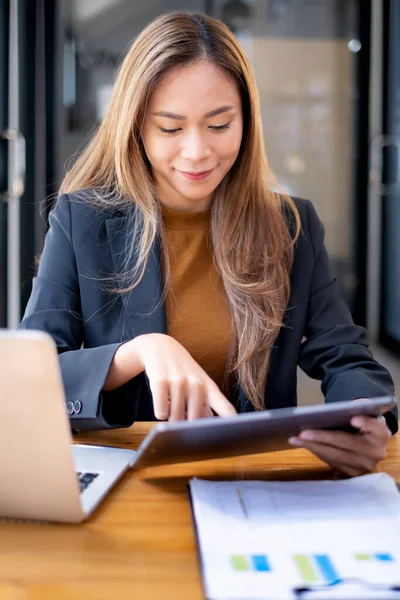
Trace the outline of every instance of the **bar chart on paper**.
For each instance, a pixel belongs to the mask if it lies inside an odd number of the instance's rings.
[[[296,567],[301,581],[304,585],[330,583],[341,580],[344,576],[338,571],[331,557],[326,554],[295,554],[293,555],[288,555],[288,559],[292,561]],[[267,555],[251,554],[247,555],[243,554],[231,554],[229,557],[233,571],[240,572],[244,572],[255,571],[265,573],[271,573],[273,569],[271,560]],[[345,555],[347,565],[352,560],[363,562],[363,566],[370,570],[371,566],[371,561],[376,561],[385,563],[382,572],[388,573],[386,566],[388,562],[392,564],[396,562],[393,555],[387,553],[365,554],[360,553],[352,555]],[[360,569],[357,569],[357,576],[364,576]],[[354,574],[356,566],[353,565],[353,572]],[[400,568],[400,564],[397,562],[397,568]]]
[[[400,496],[391,479],[382,473],[349,481],[329,482],[213,482],[193,480],[190,485],[207,599],[273,598],[279,600],[295,598],[294,589],[342,584],[350,579],[376,585],[400,585]]]
[[[323,555],[319,554],[315,555],[296,554],[288,557],[293,561],[304,584],[322,583],[340,580],[340,576],[328,555]],[[267,573],[272,571],[270,559],[264,555],[230,555],[231,564],[234,571],[255,571]]]

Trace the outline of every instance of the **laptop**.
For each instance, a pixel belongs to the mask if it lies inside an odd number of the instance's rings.
[[[356,414],[379,415],[394,407],[397,400],[391,396],[363,400],[338,402],[324,405],[276,409],[238,415],[230,418],[206,418],[193,421],[165,422],[156,424],[136,451],[110,447],[73,444],[69,421],[65,409],[65,398],[56,346],[53,339],[46,333],[32,330],[22,331],[0,330],[0,517],[55,521],[80,522],[89,516],[117,481],[129,468],[140,469],[155,466],[288,449],[295,451],[288,443],[288,438],[306,428],[348,429],[351,417]]]
[[[69,421],[65,409],[65,400],[56,347],[51,337],[42,332],[1,330],[0,338],[0,517],[67,522],[81,522],[90,515],[118,480],[133,463],[135,451],[98,446],[73,445]]]

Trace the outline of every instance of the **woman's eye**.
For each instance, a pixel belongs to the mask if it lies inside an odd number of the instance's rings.
[[[211,129],[215,131],[219,131],[227,129],[230,127],[231,122],[229,122],[227,123],[222,125],[216,126],[210,126]]]
[[[231,123],[232,122],[228,122],[228,123],[222,125],[216,126],[209,126],[211,130],[216,131],[221,131],[229,128]],[[168,129],[160,127],[160,131],[166,134],[174,134],[181,130],[181,128],[172,129]]]
[[[174,129],[167,129],[160,127],[160,130],[164,133],[171,134],[175,133],[180,130],[180,128]]]

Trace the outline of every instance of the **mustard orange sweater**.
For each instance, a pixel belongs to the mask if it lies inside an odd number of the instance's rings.
[[[163,206],[162,211],[170,269],[170,288],[166,297],[166,310],[168,334],[184,346],[203,369],[217,384],[224,393],[228,392],[227,383],[224,382],[231,340],[231,317],[222,280],[214,265],[212,254],[208,241],[210,212],[190,213],[178,211]]]

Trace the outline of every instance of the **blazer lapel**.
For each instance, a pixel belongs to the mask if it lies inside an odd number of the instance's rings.
[[[123,305],[124,315],[124,328],[131,338],[148,333],[167,333],[167,326],[165,308],[163,297],[163,274],[161,256],[161,251],[158,241],[152,247],[146,268],[140,283],[130,292],[122,293],[120,297]],[[121,274],[126,267],[123,263],[126,254],[126,250],[133,239],[134,233],[134,222],[124,216],[108,218],[105,222],[108,241],[108,245],[115,274]]]

